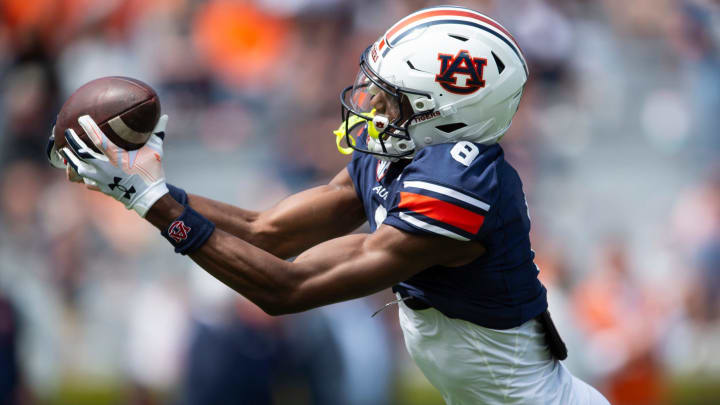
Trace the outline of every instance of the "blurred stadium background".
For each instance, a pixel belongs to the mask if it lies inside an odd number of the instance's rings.
[[[339,126],[339,91],[354,79],[360,52],[401,16],[435,2],[405,0],[0,0],[0,404],[442,404],[441,400],[406,355],[393,308],[369,318],[391,296],[387,293],[290,316],[271,318],[172,251],[154,229],[111,200],[65,181],[63,173],[47,166],[43,150],[55,115],[68,94],[85,82],[103,75],[125,75],[142,79],[156,88],[170,120],[166,149],[168,181],[193,192],[250,208],[264,208],[290,193],[330,179],[348,160],[336,152],[331,130]],[[566,366],[606,394],[613,404],[720,404],[720,0],[487,0],[456,2],[496,17],[514,33],[530,61],[531,78],[518,114],[504,144],[510,160],[522,174],[533,220],[532,240],[553,313],[571,352]]]

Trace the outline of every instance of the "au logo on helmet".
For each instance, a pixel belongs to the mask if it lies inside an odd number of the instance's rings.
[[[435,76],[435,81],[439,83],[444,89],[452,93],[465,95],[474,93],[481,88],[485,87],[485,82],[483,79],[484,68],[487,64],[487,59],[483,58],[472,58],[467,50],[460,50],[457,55],[438,53],[438,60],[441,60],[440,73]],[[457,75],[467,75],[464,86],[458,85]]]

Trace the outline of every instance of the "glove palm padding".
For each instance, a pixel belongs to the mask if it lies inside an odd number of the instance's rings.
[[[93,143],[101,153],[97,153],[88,147],[72,129],[67,129],[65,136],[69,146],[61,149],[69,165],[82,177],[85,183],[123,203],[127,209],[132,209],[144,217],[151,206],[161,197],[168,192],[162,163],[163,155],[163,139],[167,116],[162,116],[153,134],[145,145],[138,150],[130,151],[125,150],[116,145],[106,136],[89,116],[85,115],[77,119],[80,125]]]

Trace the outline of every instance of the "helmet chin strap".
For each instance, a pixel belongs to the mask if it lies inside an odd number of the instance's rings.
[[[352,153],[353,148],[349,147],[343,147],[341,143],[343,139],[349,139],[348,142],[355,146],[355,139],[346,135],[346,128],[352,128],[364,122],[367,127],[367,151],[380,154],[401,155],[406,154],[409,150],[414,152],[406,156],[401,157],[405,159],[412,159],[414,155],[415,145],[413,141],[391,136],[387,136],[388,140],[380,141],[381,133],[389,124],[389,117],[380,114],[376,114],[374,108],[371,112],[366,113],[366,117],[352,115],[333,132],[336,137],[336,145],[341,153],[347,155]],[[378,159],[384,161],[396,162],[401,158],[397,157],[374,155]],[[366,118],[372,116],[372,120]]]
[[[381,142],[380,135],[383,129],[387,128],[389,121],[389,117],[379,114],[373,115],[373,120],[368,122],[368,150],[375,153],[381,153],[401,155],[415,149],[415,143],[411,140],[407,140],[392,136]],[[398,157],[394,157],[375,155],[376,159],[393,162],[400,160]],[[413,155],[403,156],[405,158],[411,159]],[[385,149],[382,148],[384,144]]]
[[[382,143],[379,139],[370,137],[368,141],[368,151],[376,153],[382,153],[400,155],[415,149],[415,145],[413,141],[390,136],[389,138]],[[378,160],[394,162],[398,161],[400,158],[387,156],[374,155]],[[415,153],[401,157],[407,159],[412,159]],[[384,142],[385,150],[383,150],[383,144]]]

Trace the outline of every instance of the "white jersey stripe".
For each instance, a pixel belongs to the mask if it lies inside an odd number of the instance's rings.
[[[469,239],[460,235],[437,226],[427,223],[405,213],[399,211],[399,218],[419,228],[454,239],[462,241],[469,241]]]
[[[446,195],[479,208],[485,211],[489,211],[490,205],[480,200],[446,187],[435,184],[422,181],[404,181],[404,187],[406,188],[410,187],[423,189],[441,194]]]

